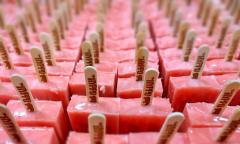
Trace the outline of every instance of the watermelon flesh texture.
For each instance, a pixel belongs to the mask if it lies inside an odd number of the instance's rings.
[[[131,77],[127,78],[120,78],[118,79],[117,92],[117,96],[121,98],[140,98],[141,96],[142,91],[144,83],[143,81],[136,81],[136,78],[134,77]],[[162,85],[161,79],[158,79],[156,85],[155,91],[154,92],[154,96],[159,97],[163,96],[162,95],[163,90]]]
[[[138,97],[134,99],[121,99],[120,102],[120,110],[119,127],[120,133],[138,132],[155,131],[159,131],[164,121],[168,114],[172,113],[172,109],[171,107],[168,99],[158,98],[153,98],[152,105],[150,106],[141,106],[141,101]]]
[[[213,104],[201,102],[197,103],[190,103],[186,104],[186,105],[183,112],[185,116],[184,127],[183,129],[186,130],[190,127],[197,128],[217,127],[221,127],[226,123],[233,112],[236,108],[236,106],[228,106],[221,115],[215,115],[211,114],[212,108],[213,108]]]
[[[130,133],[129,136],[129,144],[145,144],[150,143],[148,144],[153,144],[157,143],[158,138],[159,134],[160,133],[154,132],[141,132],[139,133]],[[170,141],[169,144],[188,144],[189,142],[187,136],[187,134],[185,133],[176,133]]]
[[[3,104],[7,104],[9,100],[18,99],[19,99],[19,96],[18,96],[14,87],[12,84],[13,83],[5,82],[0,82],[0,103]]]
[[[66,143],[69,144],[78,144],[76,143],[83,144],[90,144],[90,135],[86,133],[80,133],[74,132],[70,132],[68,139]],[[109,134],[105,135],[105,143],[110,144],[128,144],[128,136],[126,135],[112,135]]]
[[[60,142],[58,140],[56,134],[53,128],[48,127],[21,127],[20,129],[26,139],[28,143],[41,144],[56,144]],[[0,129],[0,134],[1,140],[0,138],[0,143],[12,143],[12,141],[11,140],[3,129]]]
[[[220,132],[221,128],[190,128],[187,133],[189,138],[190,143],[193,144],[220,144],[220,143],[215,141],[215,139],[218,133]],[[240,131],[238,128],[233,134],[224,144],[237,144],[239,143]]]
[[[120,99],[118,98],[107,98],[103,97],[99,98],[99,102],[97,103],[91,103],[87,101],[87,96],[83,96],[73,95],[67,109],[71,124],[73,130],[79,132],[88,132],[88,118],[89,114],[94,113],[101,113],[105,114],[107,121],[107,133],[118,133],[118,129],[119,117]]]
[[[28,112],[25,108],[21,101],[16,100],[12,100],[6,105],[14,116],[17,122],[20,126],[29,127],[53,127],[61,143],[64,143],[65,140],[69,131],[69,124],[66,116],[63,109],[61,102],[47,101],[35,101],[36,106],[38,111],[34,112]]]
[[[188,76],[183,76],[181,77],[171,77],[169,83],[169,89],[168,96],[170,99],[174,111],[177,111],[182,112],[186,104],[187,103],[206,102],[213,103],[217,97],[220,92],[221,88],[219,84],[216,80],[215,76],[203,76],[199,79],[192,79]]]
[[[97,78],[98,78],[98,82],[99,94],[101,97],[115,97],[115,85],[116,83],[115,78],[115,74],[111,73],[99,72]],[[85,81],[85,77],[84,73],[74,73],[71,77],[69,84],[70,90],[72,94],[82,95],[86,95]]]

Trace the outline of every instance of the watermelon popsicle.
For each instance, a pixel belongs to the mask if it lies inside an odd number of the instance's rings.
[[[71,100],[68,106],[67,110],[73,130],[80,132],[87,132],[87,118],[89,114],[93,112],[97,112],[104,113],[107,119],[107,133],[118,133],[119,113],[120,102],[119,98],[106,98],[104,97],[98,98],[99,96],[97,77],[96,71],[94,67],[90,66],[86,66],[88,67],[85,67],[85,71],[86,79],[85,77],[86,85],[86,96],[78,96],[76,95],[72,96]]]
[[[99,87],[99,92],[100,96],[110,97],[114,97],[115,95],[116,73],[112,73],[100,72],[99,75],[98,80],[99,84],[98,89]],[[72,94],[85,95],[86,95],[86,86],[84,78],[87,75],[83,73],[74,73],[71,78],[69,83],[70,89]],[[83,52],[84,67],[89,66],[94,66],[93,52],[92,45],[90,41],[85,41],[82,46]],[[107,82],[106,80],[107,78]]]
[[[0,80],[0,103],[3,104],[7,104],[9,100],[16,99],[18,99],[19,98],[17,94],[16,93],[15,89],[14,88],[10,82],[1,82]]]
[[[12,82],[15,87],[17,92],[20,97],[21,101],[11,100],[13,101],[8,102],[7,106],[9,109],[13,114],[17,122],[20,126],[49,126],[54,128],[60,141],[63,143],[67,136],[67,134],[69,130],[69,124],[66,116],[65,116],[63,108],[61,102],[45,101],[34,101],[32,94],[29,88],[25,79],[20,75],[13,75],[12,78]],[[51,111],[48,110],[50,107]]]
[[[157,71],[153,69],[147,69],[146,72],[144,82],[144,87],[141,94],[141,99],[137,98],[133,99],[121,99],[120,102],[120,110],[119,127],[120,133],[138,132],[147,131],[155,131],[160,129],[167,114],[171,112],[171,109],[170,104],[167,99],[157,98],[153,98],[153,97],[158,76],[158,71]]]
[[[10,111],[7,108],[7,107],[1,104],[0,105],[0,122],[3,128],[4,129],[0,129],[0,135],[1,137],[0,142],[3,143],[33,143],[40,144],[39,141],[39,137],[41,140],[42,138],[41,143],[43,142],[47,144],[58,143],[58,141],[55,133],[53,129],[51,128],[40,128],[36,127],[20,128],[19,127]]]
[[[68,77],[58,76],[48,76],[47,70],[45,65],[42,53],[39,48],[37,48],[33,47],[30,51],[33,61],[37,79],[36,80],[34,76],[28,76],[26,77],[30,84],[29,83],[31,91],[32,92],[34,97],[41,100],[46,100],[61,101],[63,105],[64,109],[66,107],[69,101],[69,92],[68,85],[69,79]],[[44,95],[42,95],[42,92],[44,92]]]
[[[210,99],[215,98],[218,94],[220,86],[219,85],[216,80],[214,76],[205,76],[201,77],[204,66],[207,59],[208,51],[209,50],[208,46],[204,45],[202,45],[199,49],[198,55],[195,62],[194,67],[191,74],[191,77],[187,76],[177,77],[171,77],[169,82],[168,93],[168,97],[169,97],[173,107],[174,111],[183,111],[184,107],[187,102],[192,102],[190,103],[199,102],[205,100],[206,102]],[[206,96],[207,94],[208,98]]]
[[[186,119],[184,123],[183,128],[185,130],[189,127],[201,128],[208,127],[218,127],[223,126],[223,125],[229,118],[236,106],[228,106],[233,99],[233,97],[236,97],[236,94],[240,87],[240,82],[236,80],[232,81],[230,81],[226,84],[216,100],[214,104],[204,103],[191,103],[187,104],[184,110],[184,113],[186,117]]]
[[[129,144],[138,144],[155,143],[167,143],[171,144],[178,143],[184,143],[182,144],[188,143],[187,135],[184,133],[177,133],[178,130],[182,123],[184,119],[184,115],[181,113],[176,112],[174,113],[169,114],[164,123],[163,126],[160,131],[159,134],[155,132],[154,134],[154,132],[130,133],[129,136]]]
[[[85,133],[83,133],[71,132],[68,138],[67,143],[68,144],[72,144],[79,143],[84,144],[95,143],[99,143],[118,144],[126,144],[128,143],[128,139],[127,135],[109,135],[111,134],[106,135],[106,118],[103,114],[97,113],[93,113],[89,115],[88,120],[88,124],[89,134]],[[97,132],[96,130],[97,128]]]
[[[190,143],[197,144],[208,143],[212,143],[216,144],[221,143],[235,143],[237,144],[239,142],[239,138],[240,132],[238,128],[238,127],[240,123],[240,110],[238,109],[236,109],[232,116],[230,118],[224,125],[222,128],[192,128],[188,130],[188,135]],[[201,141],[199,141],[199,137],[201,137]]]
[[[148,62],[148,51],[146,48],[142,47],[137,50],[136,63],[135,73],[135,77],[121,78],[118,79],[117,96],[123,98],[139,98],[141,95],[142,88],[144,83],[143,84],[144,73],[148,66],[147,64]],[[161,96],[162,94],[162,88],[161,79],[157,79],[157,85],[156,92],[154,89],[154,95],[157,96]],[[118,74],[120,75],[120,69]],[[157,68],[153,68],[156,69],[157,72]]]

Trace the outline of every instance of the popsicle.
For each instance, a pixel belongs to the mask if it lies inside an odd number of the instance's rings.
[[[164,120],[165,120],[167,114],[171,112],[172,108],[171,110],[170,104],[167,99],[157,98],[153,98],[154,91],[158,75],[158,71],[150,69],[146,71],[146,73],[144,83],[144,87],[141,94],[141,99],[137,98],[131,99],[121,99],[120,102],[120,110],[119,127],[120,133],[138,132],[149,131],[155,131],[159,130],[162,125]]]
[[[183,130],[185,130],[189,127],[201,128],[210,127],[218,127],[223,126],[223,125],[229,118],[236,106],[228,106],[236,94],[240,87],[240,85],[239,81],[235,80],[236,81],[229,81],[221,92],[213,105],[209,103],[191,103],[187,104],[184,110],[184,115],[185,113],[186,119],[183,125]]]
[[[184,133],[177,133],[177,131],[179,128],[184,119],[184,115],[180,113],[176,112],[174,113],[169,114],[163,125],[163,126],[160,131],[159,134],[155,132],[149,132],[131,133],[129,135],[129,144],[137,144],[156,143],[160,144],[170,143],[168,144],[180,143],[184,144],[188,143],[187,135]]]
[[[47,144],[58,143],[58,141],[57,137],[53,128],[28,127],[24,127],[20,128],[19,127],[10,111],[7,108],[7,107],[1,104],[0,105],[0,122],[3,128],[4,129],[0,129],[0,134],[1,140],[0,138],[0,143],[34,143],[38,144],[42,143],[42,142]],[[39,142],[39,139],[41,139],[41,142]]]
[[[169,97],[173,107],[174,111],[183,111],[184,107],[186,103],[203,102],[201,101],[207,102],[210,100],[215,98],[218,94],[220,87],[220,86],[217,82],[215,77],[213,76],[203,76],[201,77],[204,66],[207,59],[208,51],[209,50],[208,46],[204,45],[202,45],[199,49],[198,55],[195,62],[194,67],[191,74],[191,77],[187,76],[177,77],[171,77],[169,82],[168,93],[168,97]]]
[[[61,101],[63,105],[64,109],[66,107],[69,101],[69,92],[68,85],[69,79],[68,77],[58,76],[48,76],[47,70],[46,68],[42,54],[42,52],[37,48],[33,47],[30,51],[33,61],[37,79],[33,76],[28,76],[26,77],[27,79],[30,83],[30,88],[32,93],[35,98],[43,100],[48,100]],[[43,92],[44,94],[44,95],[42,94]]]
[[[119,98],[106,98],[104,97],[98,98],[99,96],[97,76],[95,68],[90,66],[86,66],[88,67],[85,67],[85,73],[86,79],[85,77],[86,85],[86,96],[80,96],[76,95],[72,96],[71,100],[68,106],[67,111],[70,119],[71,125],[74,131],[83,132],[87,132],[87,118],[90,113],[97,112],[104,113],[107,119],[107,133],[118,133],[119,114],[120,100]]]
[[[26,74],[24,75],[33,74],[33,70],[32,67],[20,67],[14,66],[12,61],[9,55],[3,40],[3,37],[0,37],[0,55],[3,65],[4,66],[0,66],[1,69],[0,74],[0,79],[3,81],[8,81],[9,83],[11,74],[17,73]]]
[[[230,118],[225,124],[223,127],[224,128],[193,128],[189,129],[188,134],[189,140],[191,144],[193,143],[193,144],[212,143],[216,144],[221,143],[231,143],[235,144],[239,143],[239,138],[240,132],[238,128],[240,121],[240,110],[238,109],[236,109],[234,113]],[[199,142],[199,138],[201,137],[201,139]]]
[[[20,126],[44,126],[53,127],[55,130],[58,137],[62,144],[65,140],[67,136],[69,130],[69,126],[67,118],[64,113],[64,111],[61,102],[45,101],[34,101],[32,94],[24,78],[20,75],[13,75],[12,78],[12,82],[15,87],[17,92],[20,97],[21,101],[12,100],[8,102],[7,106],[9,109],[13,114],[17,122]],[[48,110],[51,109],[51,111]]]

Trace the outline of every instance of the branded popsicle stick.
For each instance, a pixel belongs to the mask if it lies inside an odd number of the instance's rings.
[[[106,116],[105,118],[104,114],[98,113],[93,113],[89,115],[88,120],[88,126],[90,137],[90,144],[104,144],[106,131]]]
[[[158,137],[157,144],[166,144],[170,142],[174,135],[177,131],[181,125],[184,119],[184,115],[182,113],[178,112],[172,112],[174,113],[169,114],[166,119],[161,129]]]
[[[223,21],[220,33],[219,37],[217,41],[217,48],[221,48],[222,46],[227,33],[230,23],[231,20],[229,18],[225,18]]]
[[[196,59],[195,62],[193,69],[191,73],[191,78],[194,79],[199,79],[201,76],[205,65],[205,61],[206,62],[209,50],[209,47],[206,45],[201,45],[198,51],[198,54]]]
[[[188,22],[186,21],[181,21],[178,34],[177,39],[177,48],[182,49],[183,47],[183,46],[185,39],[186,34],[190,26]]]
[[[96,26],[96,31],[98,32],[100,40],[100,51],[103,52],[104,52],[104,45],[105,47],[104,40],[104,27],[103,23],[99,23],[99,21]]]
[[[231,80],[233,81],[230,81],[226,84],[221,92],[218,97],[214,104],[213,108],[211,113],[217,115],[223,114],[222,113],[229,104],[237,92],[240,88],[240,81],[236,80]]]
[[[173,32],[173,36],[176,37],[178,33],[181,21],[181,13],[178,9],[175,14],[174,22],[173,26],[174,26]]]
[[[97,74],[96,68],[92,66],[86,66],[84,69],[85,76],[86,88],[86,95],[88,99],[88,102],[97,103],[99,99],[98,85]]]
[[[8,32],[8,34],[12,42],[13,47],[15,51],[18,55],[23,55],[24,53],[24,51],[22,47],[18,36],[14,25],[10,25],[10,24],[6,26],[6,28]]]
[[[144,77],[144,73],[147,67],[148,59],[148,49],[146,47],[142,47],[137,50],[136,66],[136,81],[142,81]]]
[[[207,25],[209,17],[209,13],[211,12],[212,6],[213,5],[211,0],[207,0],[203,14],[203,18],[202,25],[205,26]]]
[[[40,39],[43,49],[45,57],[46,62],[48,66],[54,66],[56,65],[56,61],[54,57],[54,45],[53,40],[50,34],[43,32],[40,35]]]
[[[186,36],[183,46],[183,61],[187,62],[188,60],[189,62],[189,58],[191,53],[194,46],[194,44],[196,37],[197,33],[193,30],[191,29],[187,32]]]
[[[225,56],[225,60],[230,62],[231,61],[232,61],[239,45],[240,37],[240,29],[236,30],[233,34],[233,35],[230,46],[229,45],[229,50],[227,52]]]
[[[17,16],[19,26],[21,30],[21,32],[26,43],[29,43],[30,41],[30,40],[27,28],[24,16],[21,14]]]
[[[100,61],[99,58],[100,44],[99,36],[97,32],[92,32],[91,34],[90,32],[89,39],[91,41],[93,49],[94,62],[97,63],[101,62]]]
[[[143,29],[139,27],[138,31],[136,35],[136,48],[139,49],[137,48],[141,47],[145,45],[145,41],[146,41],[147,34],[146,30]]]
[[[32,0],[32,4],[35,11],[37,22],[40,24],[42,24],[42,19],[39,5],[38,0]]]
[[[33,112],[37,111],[37,109],[36,105],[34,101],[34,99],[31,92],[25,79],[22,75],[17,74],[13,74],[11,77],[11,80],[17,92],[20,97],[20,99],[23,104],[28,112]]]
[[[30,26],[33,33],[36,33],[37,31],[35,19],[35,13],[34,15],[35,11],[33,10],[33,6],[32,5],[28,5],[27,8],[26,14],[28,19],[28,22]]]
[[[147,106],[151,105],[153,96],[154,94],[156,83],[156,82],[158,78],[159,74],[158,70],[151,68],[150,68],[145,71],[144,82],[144,84],[143,89],[141,95],[141,105],[143,106]]]
[[[38,48],[33,46],[30,50],[31,56],[32,56],[32,60],[34,65],[38,80],[41,82],[47,83],[48,81],[48,77],[47,70],[45,65],[42,51]]]
[[[82,53],[85,67],[88,66],[94,66],[94,61],[93,54],[94,56],[93,51],[93,47],[91,41],[87,40],[86,42],[85,40],[82,44]]]
[[[0,26],[3,30],[5,27],[5,21],[4,14],[1,6],[0,8]]]
[[[11,113],[5,105],[1,104],[0,105],[0,121],[1,125],[8,135],[13,143],[20,143],[25,144],[27,143],[26,138],[25,138],[20,130],[20,129],[16,121]]]
[[[4,66],[5,66],[6,69],[13,69],[14,68],[11,60],[9,56],[9,54],[5,45],[4,40],[2,36],[0,36],[0,56]]]
[[[165,8],[165,16],[168,17],[170,16],[170,12],[172,3],[173,0],[167,0]]]
[[[210,23],[208,30],[208,35],[211,36],[212,36],[216,27],[220,13],[220,9],[219,8],[215,8],[211,16],[211,20]]]
[[[52,20],[49,24],[50,31],[53,39],[55,49],[59,51],[61,50],[60,39],[60,34],[58,25],[56,21],[57,20]]]
[[[221,130],[219,134],[217,135],[216,140],[218,142],[223,142],[227,141],[227,139],[231,137],[231,136],[238,127],[240,124],[240,110],[239,108],[235,110],[235,111],[231,117]]]

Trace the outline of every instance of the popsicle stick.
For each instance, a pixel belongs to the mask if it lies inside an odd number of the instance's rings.
[[[147,35],[146,29],[145,31],[139,24],[139,28],[137,29],[139,29],[136,35],[136,48],[139,49],[137,48],[141,47],[145,45],[145,43]]]
[[[30,42],[29,34],[27,28],[24,16],[21,14],[17,16],[19,26],[21,30],[21,32],[23,36],[25,42],[28,43]]]
[[[191,73],[191,78],[194,79],[199,79],[201,76],[205,65],[205,61],[206,62],[209,50],[209,47],[206,45],[201,45],[198,51],[198,54],[195,62],[194,67]]]
[[[166,3],[165,12],[165,16],[168,17],[170,16],[170,12],[172,3],[173,0],[167,0]]]
[[[75,0],[75,14],[78,15],[80,14],[80,12],[83,8],[83,4],[84,4],[83,0]]]
[[[181,21],[181,13],[178,9],[175,14],[174,25],[173,23],[174,27],[173,32],[173,36],[176,37],[179,31],[179,29]]]
[[[35,103],[30,89],[29,88],[25,79],[22,75],[17,74],[13,74],[11,77],[11,80],[17,92],[20,97],[20,99],[23,104],[28,112],[33,112],[37,111],[37,108]]]
[[[205,6],[206,0],[201,0],[201,2],[200,2],[197,14],[197,18],[201,19],[199,18],[201,18],[203,14],[203,10]]]
[[[34,65],[38,80],[41,82],[46,83],[48,82],[48,78],[47,71],[44,61],[42,52],[39,48],[35,47],[33,47],[30,49],[31,57],[32,55],[32,60]]]
[[[236,30],[233,34],[233,35],[229,49],[225,56],[225,60],[230,62],[231,61],[232,61],[239,45],[240,37],[240,29]]]
[[[104,144],[105,142],[106,126],[106,116],[105,118],[104,114],[98,113],[93,113],[89,115],[88,120],[88,126],[90,137],[90,144]]]
[[[58,33],[59,31],[59,35],[61,39],[65,39],[65,38],[64,23],[62,19],[62,15],[61,11],[57,10],[55,16],[56,21],[57,25],[57,26],[59,29]]]
[[[40,39],[43,49],[45,57],[46,62],[48,66],[54,66],[56,65],[56,61],[54,55],[54,45],[52,37],[47,33],[44,32],[40,33]]]
[[[91,34],[90,32],[89,39],[91,41],[93,49],[94,63],[99,63],[100,62],[99,58],[100,44],[99,36],[97,32],[92,32]]]
[[[212,36],[216,27],[220,13],[220,9],[219,8],[215,8],[211,16],[211,20],[210,23],[208,30],[208,35],[211,36]]]
[[[13,69],[14,68],[8,52],[4,42],[4,40],[2,36],[0,36],[0,56],[4,66],[5,66],[6,69]]]
[[[28,5],[27,8],[26,14],[28,19],[29,24],[33,33],[36,33],[37,31],[36,24],[34,16],[34,12],[35,13],[33,9],[32,5]]]
[[[164,1],[166,0],[157,0],[157,6],[159,10],[163,8],[164,4]]]
[[[144,106],[148,106],[152,104],[152,97],[153,99],[156,84],[159,74],[158,70],[152,68],[148,68],[145,72],[144,80],[144,84],[143,89],[141,95],[141,105]]]
[[[236,129],[237,131],[237,129],[240,124],[240,109],[238,108],[237,108],[231,117],[221,130],[219,134],[217,135],[216,140],[218,142],[224,142],[228,140],[226,139],[229,139],[234,132]]]
[[[53,39],[54,45],[56,50],[60,51],[61,50],[60,39],[60,34],[58,25],[56,21],[57,20],[52,20],[51,22],[50,20],[49,26],[51,34]]]
[[[205,26],[207,25],[209,17],[209,13],[211,12],[212,6],[213,5],[211,0],[207,0],[204,11],[203,16],[203,18],[202,25]]]
[[[63,14],[63,18],[64,22],[65,30],[68,30],[69,29],[68,25],[70,20],[69,19],[67,9],[67,4],[65,1],[63,4],[62,2],[61,9],[61,10]]]
[[[93,54],[94,56],[93,51],[93,47],[91,41],[87,40],[83,42],[82,45],[82,53],[85,67],[88,66],[94,66],[94,63]]]
[[[22,0],[16,0],[16,2],[18,6],[18,7],[22,7],[23,3],[22,4]]]
[[[222,114],[225,109],[229,104],[237,92],[240,88],[240,81],[236,80],[231,80],[233,81],[230,81],[226,84],[221,92],[218,97],[214,104],[213,108],[211,113],[215,115],[219,115]]]
[[[190,27],[189,23],[186,21],[181,21],[178,34],[177,39],[177,48],[182,49],[183,48],[184,40],[185,42],[185,37],[187,32]]]
[[[195,31],[191,29],[189,30],[187,31],[189,32],[187,32],[183,47],[183,61],[188,62],[189,60],[190,55],[194,46],[194,44],[196,37],[197,34],[196,31]]]
[[[136,81],[142,81],[144,77],[144,73],[147,67],[148,59],[148,49],[146,47],[142,47],[138,49],[137,52],[136,67]]]
[[[18,36],[14,25],[10,25],[10,24],[6,26],[6,28],[8,32],[8,34],[12,42],[13,47],[16,53],[16,54],[21,55],[25,54],[24,53],[24,51],[22,47]]]
[[[99,99],[98,85],[97,74],[96,68],[92,66],[86,66],[84,69],[85,74],[86,90],[86,95],[88,99],[88,102],[97,103]]]
[[[219,37],[217,41],[217,48],[222,48],[223,43],[227,33],[228,29],[230,25],[230,20],[231,22],[230,18],[225,18],[222,24],[222,25]]]
[[[239,0],[234,0],[233,4],[231,8],[231,12],[230,12],[232,16],[235,14],[238,8],[240,3],[239,4]]]
[[[40,5],[38,2],[38,0],[32,0],[32,4],[35,11],[37,22],[40,24],[42,24],[42,19],[39,5]]]
[[[176,1],[174,0],[171,7],[170,14],[170,18],[169,25],[172,26],[173,26],[174,20],[175,19],[175,15],[177,8]]]
[[[104,27],[103,23],[99,23],[99,21],[96,26],[96,31],[98,32],[100,40],[100,51],[103,52],[104,52],[104,44],[105,46],[104,41]]]
[[[5,20],[4,13],[2,9],[2,7],[0,7],[0,26],[3,30],[5,27]]]
[[[240,3],[239,6],[236,11],[234,18],[234,22],[235,24],[239,24],[240,18]]]
[[[190,4],[191,6],[192,0],[186,0],[186,4],[189,6]]]
[[[158,137],[157,144],[166,144],[170,142],[174,135],[177,131],[181,125],[184,119],[184,115],[182,113],[178,112],[172,112],[174,113],[169,114],[166,119],[161,129]]]
[[[59,4],[59,0],[52,0],[53,4],[53,8],[56,10],[57,9]]]
[[[18,143],[27,144],[26,138],[24,136],[20,130],[19,126],[18,125],[13,116],[6,106],[2,104],[0,104],[0,121],[1,125],[6,132],[13,143]]]
[[[231,7],[233,3],[233,0],[228,0],[226,4],[226,8],[228,11]]]
[[[71,7],[72,4],[70,0],[66,0],[67,6],[68,15],[69,21],[72,21],[72,16],[73,18],[72,13],[72,5]]]
[[[44,0],[46,12],[48,16],[52,16],[52,2],[51,4],[52,0]]]

